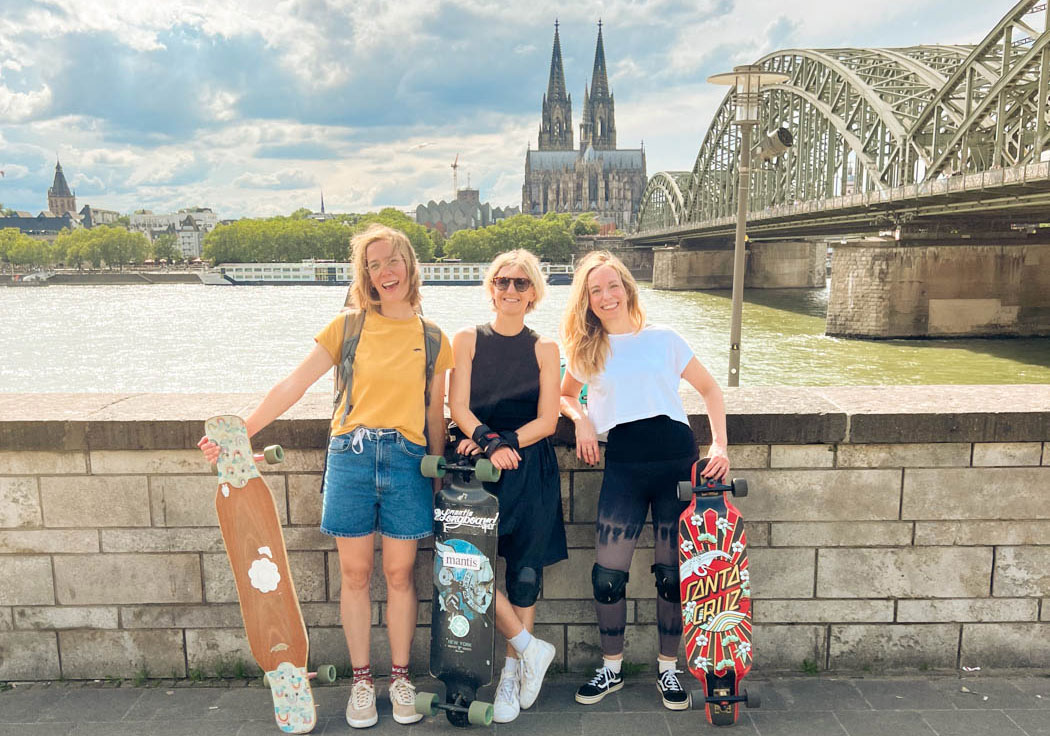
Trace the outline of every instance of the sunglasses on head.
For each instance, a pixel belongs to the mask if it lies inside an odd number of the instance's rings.
[[[523,277],[495,277],[492,281],[495,288],[500,291],[506,291],[509,287],[512,282],[517,292],[523,292],[532,286],[531,280]]]

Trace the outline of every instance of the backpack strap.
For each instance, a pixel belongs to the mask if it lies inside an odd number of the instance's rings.
[[[420,315],[423,328],[425,357],[424,418],[424,435],[429,443],[428,409],[431,396],[431,386],[436,370],[436,362],[442,345],[442,332],[436,324]]]
[[[352,394],[353,376],[353,362],[359,342],[365,319],[365,310],[348,311],[344,320],[344,329],[340,361],[336,367],[333,405],[333,414],[337,411],[345,395],[346,405],[340,423],[344,422],[351,409],[350,398]]]

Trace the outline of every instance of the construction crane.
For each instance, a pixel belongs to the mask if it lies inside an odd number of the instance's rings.
[[[454,161],[451,165],[452,170],[453,174],[453,201],[456,197],[458,192],[458,155],[460,154],[457,153]]]

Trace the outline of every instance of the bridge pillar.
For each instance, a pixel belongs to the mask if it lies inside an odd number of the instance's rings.
[[[748,245],[749,255],[744,285],[749,288],[823,288],[826,282],[826,261],[827,245],[823,242],[799,241],[801,242],[753,242]]]
[[[1013,336],[1050,335],[1050,244],[937,244],[864,241],[835,246],[826,325],[826,335],[874,338],[916,337]]]
[[[732,249],[704,250],[688,250],[677,248],[653,248],[653,259],[652,283],[654,289],[681,290],[732,289],[733,253]]]

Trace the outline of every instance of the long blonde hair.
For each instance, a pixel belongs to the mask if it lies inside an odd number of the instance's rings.
[[[516,249],[499,254],[492,262],[484,278],[483,284],[486,293],[494,303],[494,291],[493,280],[503,268],[517,266],[525,273],[531,282],[535,294],[535,298],[526,309],[526,313],[531,312],[544,297],[546,293],[546,285],[539,260],[533,253],[523,249]]]
[[[348,305],[364,311],[378,311],[380,300],[379,294],[372,284],[367,265],[367,247],[373,243],[382,240],[387,240],[393,245],[395,253],[400,255],[405,262],[409,286],[407,299],[415,311],[419,311],[421,300],[421,277],[415,252],[408,237],[402,231],[376,223],[351,238],[350,247],[354,273],[354,281],[350,289],[350,301]]]
[[[640,301],[637,283],[622,261],[607,251],[594,251],[585,255],[576,266],[568,303],[561,327],[562,341],[566,352],[569,368],[581,380],[591,380],[603,371],[609,351],[609,338],[599,318],[590,308],[588,286],[588,279],[595,270],[607,265],[613,268],[621,278],[627,298],[627,309],[632,324],[637,332],[645,326],[646,316]]]

